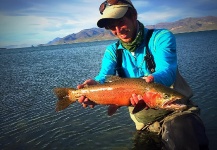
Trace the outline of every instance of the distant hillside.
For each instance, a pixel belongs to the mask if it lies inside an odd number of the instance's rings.
[[[45,45],[51,45],[64,44],[68,44],[82,42],[87,42],[103,40],[109,40],[114,39],[114,37],[111,33],[110,31],[100,28],[93,28],[89,29],[85,29],[77,33],[74,33],[66,36],[62,38],[56,38]]]
[[[187,18],[172,22],[159,23],[155,25],[148,25],[145,27],[150,28],[163,28],[168,29],[174,33],[194,32],[200,31],[213,30],[217,30],[217,17],[211,16],[206,16],[208,17],[192,18]],[[88,42],[106,40],[111,40],[116,38],[111,34],[111,32],[110,31],[100,28],[92,28],[90,29],[85,29],[77,33],[74,33],[66,36],[62,38],[56,38],[48,43],[46,44],[42,44],[39,46],[51,45],[64,44],[68,44],[82,42]]]
[[[187,18],[180,20],[179,20],[175,22],[167,23],[159,23],[155,25],[151,25],[145,27],[149,28],[164,28],[168,29],[174,33],[194,32],[200,31],[213,30],[217,30],[217,17],[211,16],[206,16],[208,17],[192,18]]]

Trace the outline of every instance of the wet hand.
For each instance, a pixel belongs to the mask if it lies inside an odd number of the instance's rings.
[[[81,96],[78,100],[78,102],[82,104],[85,109],[88,105],[90,108],[95,108],[93,107],[97,104],[91,101],[87,98],[85,96]],[[83,88],[89,85],[94,85],[98,83],[94,80],[90,79],[89,79],[87,80],[82,84],[80,84],[76,87],[79,89]]]
[[[137,104],[141,102],[143,103],[146,101],[144,101],[142,96],[141,95],[133,94],[132,93],[132,98],[131,96],[130,101],[132,106],[136,106]],[[150,108],[146,105],[145,108],[146,110]]]
[[[131,102],[132,106],[136,106],[136,103],[137,105],[139,101],[144,99],[142,97],[141,95],[132,94],[132,98],[131,96],[130,101]]]
[[[148,76],[143,77],[143,80],[144,78],[147,83],[154,82],[154,77],[152,75],[150,75]]]

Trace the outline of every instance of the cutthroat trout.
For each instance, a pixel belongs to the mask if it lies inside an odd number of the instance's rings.
[[[93,85],[89,85],[84,88],[80,89],[68,88],[55,88],[54,91],[57,96],[59,100],[56,106],[56,111],[60,111],[64,109],[77,100],[82,95],[86,97],[97,104],[104,105],[110,105],[109,109],[116,108],[116,110],[121,106],[131,106],[130,99],[134,93],[142,96],[145,103],[149,108],[157,109],[176,110],[182,110],[188,107],[184,104],[180,103],[180,99],[185,99],[185,96],[168,87],[155,83],[147,83],[144,79],[138,78],[123,78],[112,76],[108,78],[106,83],[102,84]],[[140,107],[135,106],[135,109]],[[107,111],[110,112],[116,112],[114,111]],[[137,110],[133,112],[138,112]],[[108,114],[112,115],[113,113]],[[142,103],[137,103],[140,104]]]

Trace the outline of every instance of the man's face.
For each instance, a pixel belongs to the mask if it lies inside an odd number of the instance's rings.
[[[114,20],[110,20],[106,23],[109,25],[105,28],[111,30],[112,33],[121,40],[126,43],[132,42],[135,38],[137,30],[137,20],[135,18],[131,18],[131,19],[126,17],[122,17],[124,18]]]

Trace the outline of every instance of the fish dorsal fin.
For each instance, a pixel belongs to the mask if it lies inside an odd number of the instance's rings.
[[[106,75],[105,82],[114,82],[121,79],[121,77],[117,76],[110,75]]]

